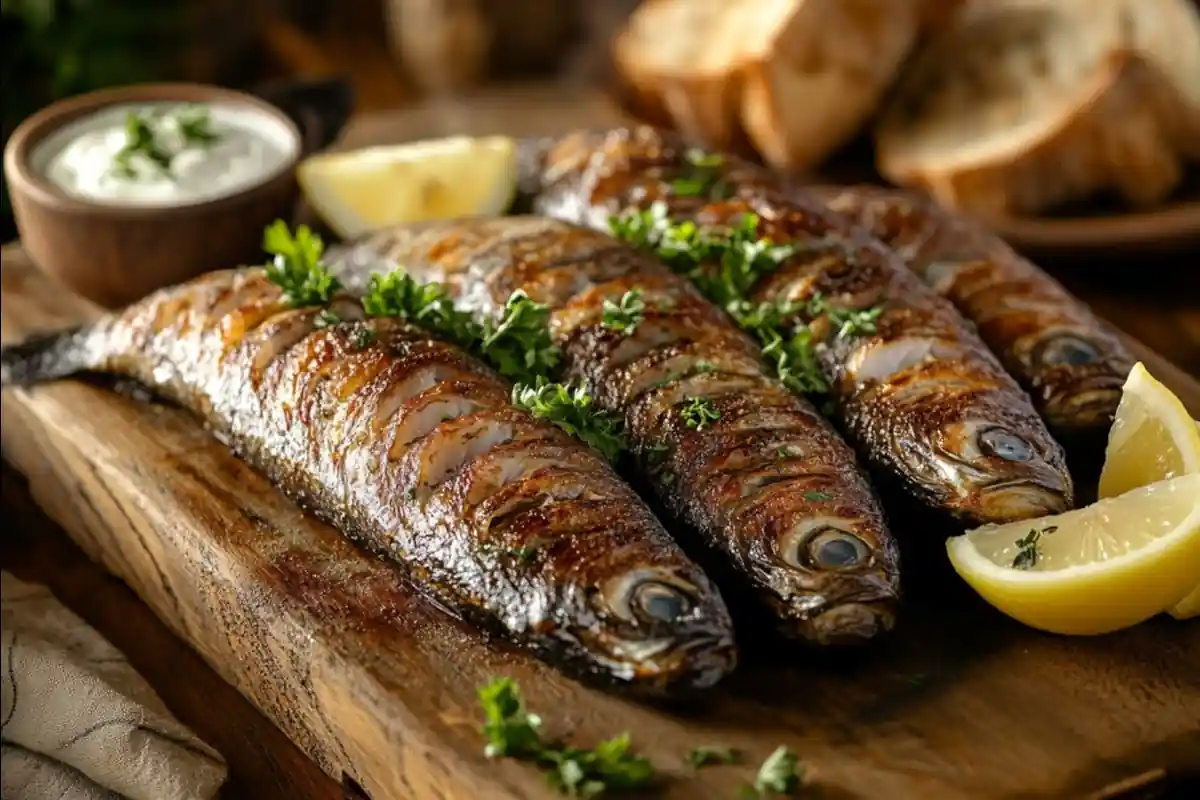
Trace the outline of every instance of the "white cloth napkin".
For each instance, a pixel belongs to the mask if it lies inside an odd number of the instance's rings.
[[[206,800],[213,797],[228,774],[223,758],[172,717],[163,703],[114,646],[61,604],[42,586],[24,583],[7,572],[0,572],[0,721],[0,799],[5,800],[120,800]]]

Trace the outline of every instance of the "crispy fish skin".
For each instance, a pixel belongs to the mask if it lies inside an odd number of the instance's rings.
[[[858,643],[892,627],[899,594],[898,553],[879,506],[850,449],[815,409],[767,375],[757,345],[683,279],[650,258],[597,231],[539,217],[509,217],[394,228],[370,235],[331,255],[330,268],[353,291],[363,291],[367,275],[402,265],[418,281],[444,283],[458,306],[481,318],[498,318],[511,294],[518,289],[549,307],[552,336],[563,352],[563,378],[580,381],[599,406],[623,417],[638,467],[668,509],[696,529],[772,613],[784,634],[823,644]],[[647,311],[635,329],[627,334],[603,327],[603,304],[637,288],[642,292]],[[692,398],[705,398],[719,415],[700,428],[688,427],[679,411]]]
[[[364,544],[406,566],[421,588],[458,614],[497,630],[578,675],[651,692],[712,685],[736,665],[732,623],[718,590],[682,552],[647,507],[595,451],[554,426],[510,405],[508,383],[458,349],[393,319],[363,319],[358,302],[338,297],[331,308],[344,322],[317,328],[318,309],[291,309],[261,269],[219,272],[161,292],[89,328],[28,341],[3,351],[3,384],[20,386],[88,370],[132,377],[203,417],[221,439],[297,501]]]
[[[718,226],[736,225],[749,212],[759,217],[758,233],[776,243],[791,243],[797,252],[751,289],[751,300],[805,302],[819,294],[846,308],[882,307],[875,334],[850,338],[831,336],[815,348],[840,420],[850,439],[877,472],[895,481],[929,507],[946,512],[969,525],[1008,521],[1062,512],[1073,503],[1073,488],[1063,452],[1037,414],[1029,398],[950,303],[930,290],[883,244],[824,207],[817,198],[789,188],[772,172],[734,157],[723,157],[713,171],[728,196],[720,199],[673,193],[672,181],[694,175],[686,145],[678,136],[645,126],[601,132],[582,131],[556,139],[524,142],[519,160],[521,189],[534,195],[535,212],[605,230],[612,215],[665,203],[668,220]],[[826,317],[816,321],[816,331],[828,330]]]
[[[935,292],[951,301],[976,326],[982,338],[1033,398],[1036,407],[1055,433],[1069,438],[1093,433],[1106,436],[1120,400],[1122,387],[1135,361],[1116,334],[1058,282],[981,226],[943,210],[930,200],[910,192],[865,185],[812,187],[813,193],[836,212],[861,225],[894,249]]]

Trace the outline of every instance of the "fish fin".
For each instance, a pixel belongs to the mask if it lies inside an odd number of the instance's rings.
[[[82,341],[89,331],[89,326],[79,326],[69,329],[35,333],[19,343],[0,349],[0,387],[25,386],[60,379],[93,367],[88,360],[88,348],[84,347]]]

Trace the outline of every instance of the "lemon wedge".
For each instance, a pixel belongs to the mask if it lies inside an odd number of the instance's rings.
[[[375,229],[401,223],[478,216],[501,215],[512,203],[516,188],[516,164],[515,141],[509,137],[452,137],[318,155],[306,159],[297,167],[297,180],[311,208],[340,236],[347,239]]]
[[[1141,622],[1178,603],[1194,587],[1200,564],[1200,474],[1190,474],[1155,483],[1077,510],[1036,520],[982,527],[947,541],[948,554],[956,571],[992,606],[1029,626],[1056,633],[1084,635],[1106,633]]]
[[[1200,430],[1180,400],[1139,363],[1134,366],[1124,385],[1122,397],[1111,429],[1099,485],[1099,498],[1113,497],[1136,488],[1173,477],[1200,471]]]

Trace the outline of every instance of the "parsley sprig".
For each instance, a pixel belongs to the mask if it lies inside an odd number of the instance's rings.
[[[501,374],[517,382],[532,382],[549,374],[559,360],[559,349],[552,342],[548,324],[549,308],[532,300],[520,289],[509,297],[500,320],[477,323],[469,313],[456,309],[446,287],[436,282],[423,283],[416,280],[401,267],[385,275],[372,274],[362,304],[367,316],[397,318],[426,328],[489,362]]]
[[[829,391],[815,352],[818,341],[811,327],[795,319],[802,313],[810,320],[824,315],[837,338],[874,334],[883,307],[856,309],[833,306],[818,293],[806,303],[752,303],[747,296],[756,283],[797,252],[797,246],[775,244],[757,235],[758,217],[748,213],[733,227],[699,226],[690,221],[671,223],[665,203],[657,202],[644,211],[635,209],[610,219],[612,234],[640,248],[652,251],[671,268],[689,278],[709,300],[725,308],[743,329],[759,340],[765,360],[773,366],[780,380],[793,391],[806,394],[823,394]],[[824,249],[837,244],[830,238],[807,243],[805,249]]]
[[[304,225],[298,226],[294,235],[282,220],[277,220],[265,229],[263,249],[274,257],[266,267],[267,278],[282,289],[284,300],[294,307],[326,306],[341,287],[340,283],[321,263],[324,247],[321,237]]]
[[[508,299],[502,317],[496,323],[490,320],[482,326],[480,349],[482,353],[502,375],[518,382],[531,382],[550,373],[559,361],[560,349],[552,342],[549,326],[549,311],[546,305],[534,302],[521,290],[517,290]]]
[[[480,328],[467,313],[456,310],[444,286],[438,283],[423,283],[416,281],[402,267],[384,275],[371,274],[362,303],[364,311],[369,317],[392,317],[421,326],[466,349],[476,349],[480,338]]]
[[[580,385],[573,387],[557,383],[551,383],[539,377],[533,385],[517,384],[512,391],[512,404],[530,412],[533,416],[551,421],[567,432],[597,449],[612,463],[626,446],[621,423],[617,418],[596,407],[593,400]]]
[[[607,297],[603,303],[602,327],[615,331],[624,335],[631,335],[644,318],[646,307],[641,290],[635,288],[624,293],[616,303]]]
[[[546,772],[547,781],[558,790],[571,797],[588,798],[596,797],[608,791],[628,790],[646,786],[655,779],[655,770],[647,758],[632,752],[630,735],[625,733],[599,743],[591,751],[546,740],[541,731],[542,719],[526,710],[516,683],[506,678],[498,678],[478,691],[485,718],[483,733],[487,740],[485,754],[490,758],[506,756],[533,763]]]
[[[712,404],[708,398],[694,397],[681,409],[680,415],[687,427],[700,431],[704,429],[710,422],[714,422],[720,418],[720,413]]]
[[[672,194],[680,196],[701,196],[715,200],[731,197],[733,187],[719,175],[724,159],[718,154],[709,154],[694,148],[688,150],[684,156],[688,166],[683,173],[671,182]]]
[[[740,793],[742,797],[755,800],[777,796],[794,797],[799,790],[803,779],[797,756],[790,748],[781,745],[764,760],[752,785],[744,786]]]

